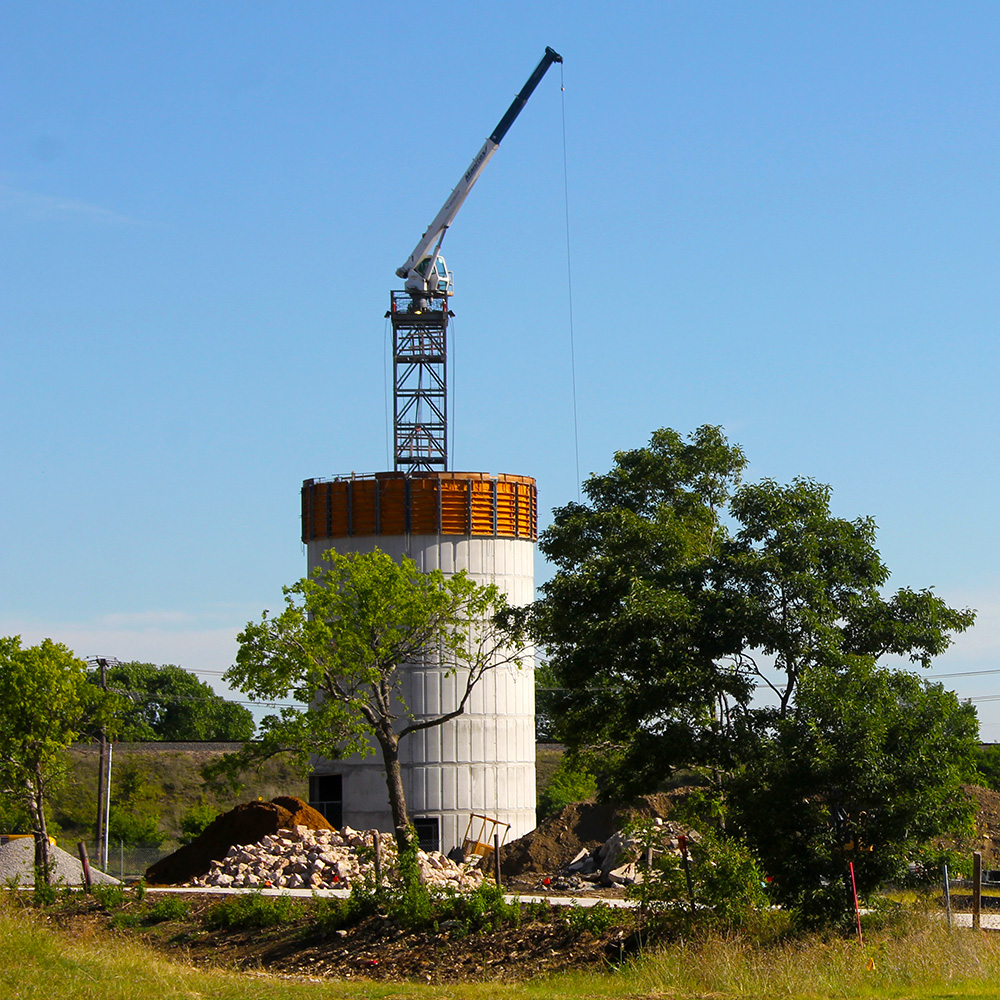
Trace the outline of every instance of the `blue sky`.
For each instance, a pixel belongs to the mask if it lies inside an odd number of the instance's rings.
[[[5,361],[0,389],[0,633],[62,640],[80,653],[178,663],[214,681],[235,655],[235,634],[306,570],[297,521],[302,479],[388,468],[385,308],[395,272],[548,44],[562,53],[484,173],[444,243],[455,278],[453,468],[536,476],[543,512],[576,498],[580,475],[608,469],[614,450],[642,445],[654,428],[721,424],[751,459],[750,478],[808,476],[833,485],[836,514],[874,515],[893,586],[933,587],[951,603],[978,608],[981,623],[937,663],[935,675],[1000,668],[1000,525],[996,516],[1000,193],[1000,6],[990,3],[440,3],[418,9],[405,3],[8,2],[0,6],[0,327]],[[977,699],[985,738],[1000,741],[1000,673],[948,679],[962,696]],[[564,170],[568,178],[573,327],[571,339]]]

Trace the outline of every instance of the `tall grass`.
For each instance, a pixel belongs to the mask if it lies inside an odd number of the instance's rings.
[[[904,927],[873,932],[863,948],[854,939],[830,938],[787,939],[764,945],[745,936],[706,935],[702,940],[680,942],[641,957],[624,969],[597,974],[569,974],[518,985],[483,983],[438,986],[384,982],[315,982],[193,968],[167,960],[125,937],[90,931],[68,935],[54,930],[44,912],[12,905],[0,892],[0,994],[1,1000],[199,1000],[210,997],[220,1000],[403,1000],[568,1000],[572,998],[669,998],[675,1000],[746,998],[902,998],[995,998],[1000,996],[1000,934],[948,931],[939,920],[915,918]]]
[[[702,941],[674,944],[634,964],[628,977],[632,988],[641,995],[709,995],[736,998],[906,996],[1000,996],[1000,935],[960,930],[950,934],[942,921],[928,917],[915,917],[900,928],[870,932],[863,947],[855,938],[811,936],[759,947],[745,937],[711,936]]]

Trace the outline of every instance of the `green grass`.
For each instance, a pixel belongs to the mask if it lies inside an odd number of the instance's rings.
[[[493,1000],[568,1000],[572,998],[659,998],[663,1000],[757,1000],[813,1000],[827,997],[932,1000],[948,998],[1000,998],[1000,934],[957,931],[950,935],[940,921],[916,916],[904,926],[871,932],[864,948],[848,937],[793,939],[765,946],[746,937],[709,936],[705,940],[679,942],[620,971],[586,975],[564,975],[520,985],[483,983],[435,986],[372,982],[306,982],[262,975],[190,968],[163,958],[120,933],[110,935],[92,930],[71,938],[58,933],[46,919],[47,913],[0,899],[0,999],[79,1000],[200,1000],[211,997],[220,1000],[363,1000]]]

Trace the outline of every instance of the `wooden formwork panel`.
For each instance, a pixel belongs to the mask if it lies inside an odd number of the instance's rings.
[[[381,474],[371,477],[332,480],[328,482],[306,481],[302,491],[302,541],[316,538],[416,534],[470,535],[480,537],[507,537],[534,540],[537,535],[537,495],[534,480],[527,477],[440,473],[407,477],[399,474]]]
[[[364,536],[377,534],[377,483],[373,480],[351,480],[350,485],[350,514],[351,534]]]
[[[410,534],[437,534],[439,529],[439,485],[436,481],[427,479],[410,479]]]
[[[494,502],[493,481],[479,481],[471,480],[468,485],[470,492],[471,506],[471,529],[468,534],[480,536],[494,536],[497,532],[494,515]]]
[[[406,481],[402,478],[379,480],[381,503],[381,512],[380,534],[393,535],[407,534],[406,497]]]
[[[468,519],[468,493],[466,481],[457,479],[442,479],[437,482],[441,505],[441,533],[462,535],[469,534]]]

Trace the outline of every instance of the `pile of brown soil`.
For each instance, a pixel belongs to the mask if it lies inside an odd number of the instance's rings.
[[[666,817],[670,810],[672,801],[685,792],[679,789],[675,792],[643,796],[624,806],[613,806],[593,801],[572,803],[545,819],[536,829],[501,848],[501,873],[506,876],[558,871],[572,860],[582,849],[591,850],[602,844],[632,819]]]
[[[223,859],[232,846],[255,844],[267,835],[276,833],[280,829],[290,829],[296,825],[304,825],[311,829],[332,829],[331,825],[322,815],[300,799],[282,796],[271,802],[251,802],[243,804],[216,818],[198,838],[148,868],[145,874],[146,881],[152,885],[175,885],[190,882],[193,878],[204,875],[210,870],[213,861]]]
[[[290,828],[296,826],[304,826],[311,830],[332,829],[331,825],[322,814],[299,798],[290,796],[280,796],[270,800],[274,804],[289,811],[290,815],[289,823],[282,828]]]

